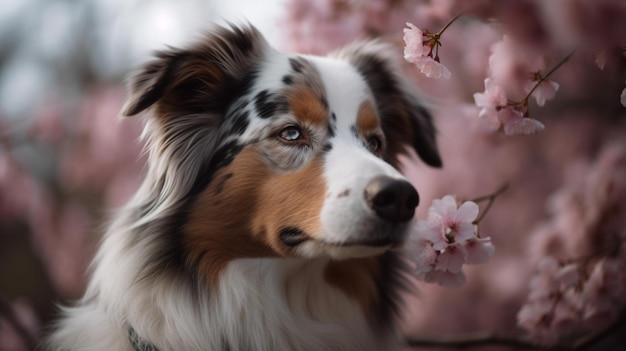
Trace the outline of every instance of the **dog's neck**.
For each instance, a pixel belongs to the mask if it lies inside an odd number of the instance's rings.
[[[313,260],[293,259],[240,259],[231,262],[222,274],[219,285],[207,291],[207,298],[200,296],[191,299],[188,290],[180,288],[177,305],[161,307],[162,311],[152,311],[151,315],[159,315],[167,319],[158,324],[160,328],[154,329],[140,321],[145,319],[145,312],[135,323],[129,315],[128,323],[132,326],[145,344],[153,344],[161,350],[175,349],[177,345],[188,345],[189,349],[195,349],[193,345],[204,345],[204,349],[263,350],[314,350],[323,349],[324,345],[334,345],[341,350],[373,350],[386,349],[396,342],[396,337],[385,332],[378,333],[373,331],[359,302],[327,282],[324,275],[330,259],[321,258]],[[184,315],[187,320],[177,320],[171,317],[192,309],[194,313]],[[151,307],[163,306],[153,299]],[[189,336],[197,340],[188,340]]]

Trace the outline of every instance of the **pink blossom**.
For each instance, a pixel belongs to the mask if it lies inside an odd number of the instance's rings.
[[[555,302],[551,299],[542,299],[536,301],[532,304],[528,303],[521,307],[517,315],[517,321],[519,326],[528,331],[533,338],[543,344],[552,345],[558,341],[559,337],[552,327],[554,316]]]
[[[508,105],[507,96],[503,88],[495,83],[494,78],[486,78],[484,82],[486,90],[482,93],[475,93],[474,98],[476,105],[481,108],[479,116],[482,125],[489,130],[497,130],[503,126],[505,134],[509,135],[522,134],[532,134],[541,131],[546,127],[540,122],[530,118],[525,118],[522,111],[514,105]],[[550,98],[544,91],[542,97],[544,103],[546,98]],[[539,87],[535,92],[540,91]]]
[[[530,292],[529,301],[533,301],[540,300],[544,298],[548,298],[552,296],[554,291],[558,290],[559,284],[555,277],[556,273],[559,269],[559,263],[553,256],[546,256],[540,260],[537,266],[537,272],[530,281]]]
[[[512,106],[508,106],[498,111],[497,116],[503,126],[506,135],[527,134],[533,134],[545,129],[544,125],[540,122],[534,119],[522,117],[522,111]]]
[[[463,243],[462,247],[464,251],[465,261],[466,264],[481,264],[486,262],[492,257],[495,252],[495,247],[492,243],[490,238],[472,238]]]
[[[437,261],[438,253],[434,249],[431,242],[420,237],[416,236],[411,236],[407,241],[405,247],[408,253],[408,258],[414,263],[414,274],[417,276],[422,276],[433,269]]]
[[[522,89],[527,79],[530,72],[540,71],[545,66],[540,56],[533,52],[530,48],[522,46],[519,42],[512,40],[509,36],[505,35],[501,41],[495,43],[492,47],[492,54],[489,58],[489,72],[495,83],[499,85],[505,89],[509,95],[514,96],[522,93]]]
[[[417,27],[411,23],[407,22],[406,24],[409,28],[403,29],[404,35],[403,39],[405,43],[404,53],[404,57],[408,62],[412,63],[416,63],[418,59],[422,58],[427,56],[432,49],[428,46],[423,44],[428,40],[424,36],[422,31]]]
[[[404,39],[405,43],[404,54],[404,58],[409,62],[414,64],[426,77],[438,79],[440,78],[449,79],[452,75],[447,67],[439,62],[439,59],[437,54],[438,42],[431,37],[425,36],[421,30],[411,23],[407,22],[408,28],[404,28]],[[435,51],[435,55],[433,57],[433,51]]]
[[[531,97],[534,97],[536,101],[539,106],[544,106],[546,101],[554,98],[559,88],[559,84],[551,80],[545,79],[539,85],[533,92]],[[531,91],[536,83],[535,81],[531,81],[526,84],[524,89],[527,93]]]
[[[484,80],[485,90],[483,93],[477,93],[473,94],[475,102],[478,107],[485,108],[493,108],[505,106],[507,103],[507,97],[505,92],[503,88],[495,83],[495,81],[491,78],[487,78]]]
[[[448,271],[455,274],[461,272],[462,267],[465,262],[465,255],[464,251],[459,244],[455,244],[451,245],[448,245],[439,255],[435,266],[435,270],[442,271]]]
[[[624,267],[621,267],[617,260],[607,259],[603,259],[595,264],[590,275],[584,285],[582,290],[582,294],[586,302],[585,306],[584,317],[589,319],[598,316],[614,318],[617,312],[615,307],[624,305],[626,299],[625,295],[626,291],[622,279]]]
[[[557,281],[561,284],[562,288],[568,288],[576,286],[580,282],[582,278],[581,271],[581,267],[577,264],[571,263],[562,267],[556,272],[555,277]]]
[[[447,195],[440,199],[435,199],[429,209],[428,220],[420,220],[416,222],[414,235],[410,237],[405,248],[408,252],[408,257],[415,265],[413,273],[418,279],[448,287],[457,287],[465,282],[465,277],[462,271],[463,264],[477,264],[487,262],[495,250],[489,238],[477,238],[477,227],[474,223],[479,211],[478,205],[471,201],[466,201],[457,208],[457,203],[453,196]]]
[[[600,154],[596,162],[580,164],[578,173],[569,170],[566,185],[552,197],[550,209],[553,218],[535,231],[533,237],[545,240],[543,247],[533,248],[535,255],[556,255],[569,259],[560,263],[554,258],[541,259],[536,275],[532,278],[527,302],[518,315],[518,323],[534,337],[545,341],[548,333],[553,340],[570,340],[575,336],[596,332],[608,323],[612,323],[626,304],[626,285],[624,244],[616,245],[616,240],[623,241],[623,219],[626,213],[626,208],[623,204],[626,197],[626,147],[621,141],[606,147]],[[542,306],[553,306],[548,310],[544,310],[540,324],[530,311],[538,311]],[[612,253],[606,252],[610,248]]]
[[[474,224],[472,223],[476,218],[478,214],[478,205],[470,201],[465,202],[457,209],[456,201],[452,195],[447,195],[440,199],[434,199],[431,208],[430,207],[427,221],[418,221],[418,230],[420,230],[425,238],[431,241],[435,250],[442,250],[452,243],[461,243],[469,239],[474,237]]]
[[[589,263],[585,260],[580,260],[567,263],[559,262],[552,257],[547,256],[540,261],[536,275],[530,281],[530,292],[528,300],[518,313],[518,323],[531,334],[534,338],[547,344],[553,344],[562,339],[569,338],[577,333],[591,329],[596,329],[604,323],[614,319],[626,299],[624,295],[624,285],[622,278],[623,267],[614,259],[603,259],[593,265],[593,270],[589,272]]]
[[[474,93],[473,97],[477,106],[481,108],[479,115],[483,125],[485,127],[489,130],[496,130],[500,128],[501,123],[497,115],[498,110],[507,104],[507,97],[503,88],[495,83],[492,78],[487,78],[484,80],[485,90],[483,93]]]
[[[430,57],[423,57],[419,58],[414,62],[416,66],[426,77],[431,78],[441,78],[448,79],[451,77],[451,73],[447,67],[439,62],[438,62]]]

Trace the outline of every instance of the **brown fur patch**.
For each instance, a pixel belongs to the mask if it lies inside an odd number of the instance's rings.
[[[336,287],[350,297],[356,299],[362,307],[365,316],[369,316],[373,313],[372,309],[379,303],[379,297],[378,288],[376,284],[377,278],[380,274],[379,258],[375,257],[367,257],[365,258],[357,258],[338,261],[330,261],[325,270],[324,275],[327,282]]]
[[[380,126],[380,121],[377,114],[376,109],[370,102],[366,101],[361,104],[358,112],[356,125],[358,130],[362,135],[366,135],[371,133],[377,130]]]
[[[198,199],[191,209],[186,230],[185,245],[189,254],[191,263],[198,267],[201,274],[207,277],[210,282],[217,283],[220,273],[232,259],[245,258],[278,256],[261,238],[254,236],[250,224],[259,196],[258,182],[262,182],[270,176],[269,171],[253,148],[249,147],[241,152],[230,165],[222,169],[216,173],[214,179],[223,179],[229,174],[233,174],[224,182],[214,181],[200,194]]]
[[[316,158],[300,170],[296,172],[274,175],[260,186],[257,209],[252,224],[255,233],[261,233],[266,239],[267,243],[277,251],[285,255],[291,255],[291,249],[281,243],[278,235],[281,229],[288,227],[294,227],[301,230],[308,236],[315,237],[320,230],[320,214],[326,193],[326,186],[323,176],[323,164],[321,158]]]
[[[230,261],[239,258],[275,257],[292,255],[291,249],[280,242],[279,237],[280,230],[286,227],[293,227],[303,230],[306,234],[313,235],[319,231],[320,224],[319,217],[324,199],[326,188],[322,175],[323,169],[321,160],[314,160],[297,172],[280,174],[274,173],[254,146],[248,146],[234,159],[232,163],[215,174],[214,181],[200,194],[198,199],[191,209],[184,240],[191,264],[214,285],[218,282],[220,274]]]
[[[323,104],[319,95],[313,90],[303,86],[300,86],[290,91],[289,102],[288,102],[291,112],[300,120],[308,124],[315,125],[324,126],[328,125],[328,121],[329,117],[327,108]]]

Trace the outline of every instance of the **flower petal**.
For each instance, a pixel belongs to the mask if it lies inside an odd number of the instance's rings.
[[[447,243],[440,230],[441,226],[431,222],[427,221],[419,220],[415,227],[415,232],[417,237],[431,242],[435,250],[441,250],[447,246]]]
[[[406,28],[403,30],[404,34],[403,39],[405,43],[404,52],[404,56],[407,61],[412,63],[416,63],[423,57],[427,55],[430,51],[430,47],[423,45],[424,41],[423,32],[417,27],[411,23],[407,22],[406,25],[410,28]]]
[[[506,135],[510,135],[523,134],[527,135],[536,133],[541,131],[545,129],[545,126],[540,122],[534,119],[530,118],[522,118],[522,119],[504,124],[504,130]]]
[[[473,224],[468,222],[461,222],[457,223],[457,230],[455,234],[455,242],[458,243],[462,243],[468,240],[475,238],[475,228]]]
[[[466,201],[458,208],[456,218],[460,221],[468,222],[472,222],[476,219],[479,212],[479,207],[475,202],[471,201]]]
[[[433,269],[437,259],[437,252],[432,248],[432,243],[424,239],[412,237],[407,242],[405,245],[405,250],[410,261],[414,263],[415,265],[414,273],[419,274],[417,275],[423,274]]]
[[[457,273],[461,272],[462,267],[465,261],[464,253],[460,246],[455,244],[456,245],[449,245],[437,258],[437,262],[435,266],[435,270],[445,271],[449,271],[453,273]]]
[[[495,251],[495,248],[491,241],[477,240],[467,240],[464,244],[466,255],[466,264],[481,264],[487,262],[493,255]]]

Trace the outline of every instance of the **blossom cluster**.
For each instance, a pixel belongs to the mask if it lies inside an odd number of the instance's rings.
[[[451,73],[447,67],[440,63],[440,58],[438,53],[438,49],[441,44],[439,38],[441,34],[431,33],[427,30],[423,32],[412,23],[406,22],[408,28],[404,28],[404,41],[406,45],[404,49],[404,58],[409,62],[415,64],[420,71],[429,78],[441,78],[448,79],[451,77]]]
[[[480,109],[479,118],[483,126],[490,130],[503,129],[506,135],[525,134],[531,134],[541,131],[546,127],[539,121],[528,117],[528,100],[530,96],[534,97],[539,106],[544,106],[547,100],[554,98],[556,93],[559,88],[559,84],[542,75],[537,67],[535,72],[531,72],[529,63],[533,60],[526,57],[506,35],[501,41],[494,44],[492,48],[492,54],[489,58],[489,68],[490,76],[484,80],[485,92],[473,94],[475,103]],[[511,100],[507,93],[506,83],[515,82],[522,86],[527,95],[519,102]],[[517,76],[523,76],[521,80],[511,76],[511,72],[516,72]]]
[[[485,91],[481,93],[474,93],[475,104],[480,108],[479,116],[482,126],[489,130],[496,130],[503,129],[506,135],[525,134],[532,134],[540,131],[545,128],[543,124],[537,120],[528,117],[528,98],[531,96],[535,98],[538,105],[542,106],[556,95],[560,85],[547,77],[551,72],[544,76],[538,68],[531,70],[533,66],[530,62],[539,61],[521,50],[505,35],[501,41],[493,45],[492,54],[489,58],[489,71],[491,75],[485,79]],[[449,79],[451,75],[450,71],[445,65],[441,64],[438,50],[441,45],[441,34],[459,17],[457,16],[448,23],[443,29],[436,33],[432,33],[428,30],[424,31],[407,21],[408,28],[404,28],[404,59],[413,64],[428,78],[442,78]],[[518,102],[509,99],[502,83],[511,81],[510,72],[515,72],[517,76],[521,75],[525,78],[519,84],[523,86],[526,96]]]
[[[535,276],[530,281],[528,299],[518,314],[518,323],[536,339],[548,345],[565,340],[571,340],[573,336],[596,331],[617,318],[620,311],[626,308],[626,230],[623,224],[626,217],[626,144],[617,142],[608,146],[601,152],[597,161],[587,166],[586,172],[570,172],[579,175],[566,183],[564,187],[553,196],[550,202],[551,218],[537,227],[531,236],[532,252],[539,262]]]
[[[530,331],[533,338],[545,344],[552,345],[563,339],[571,339],[591,329],[595,329],[605,326],[617,317],[619,313],[619,306],[623,306],[626,302],[626,292],[624,284],[624,263],[617,259],[605,258],[592,262],[585,260],[573,262],[561,262],[550,256],[546,256],[540,261],[536,275],[530,281],[530,292],[528,300],[518,313],[518,322],[520,326]]]
[[[459,208],[454,197],[449,194],[440,199],[434,199],[430,208],[427,220],[418,220],[415,227],[415,231],[408,241],[407,246],[409,257],[415,265],[414,274],[417,278],[430,283],[436,283],[446,287],[457,287],[465,283],[465,276],[462,270],[463,264],[479,264],[487,262],[494,253],[495,249],[489,237],[482,238],[478,234],[478,226],[476,222],[479,211],[478,205],[472,201],[464,201]]]

